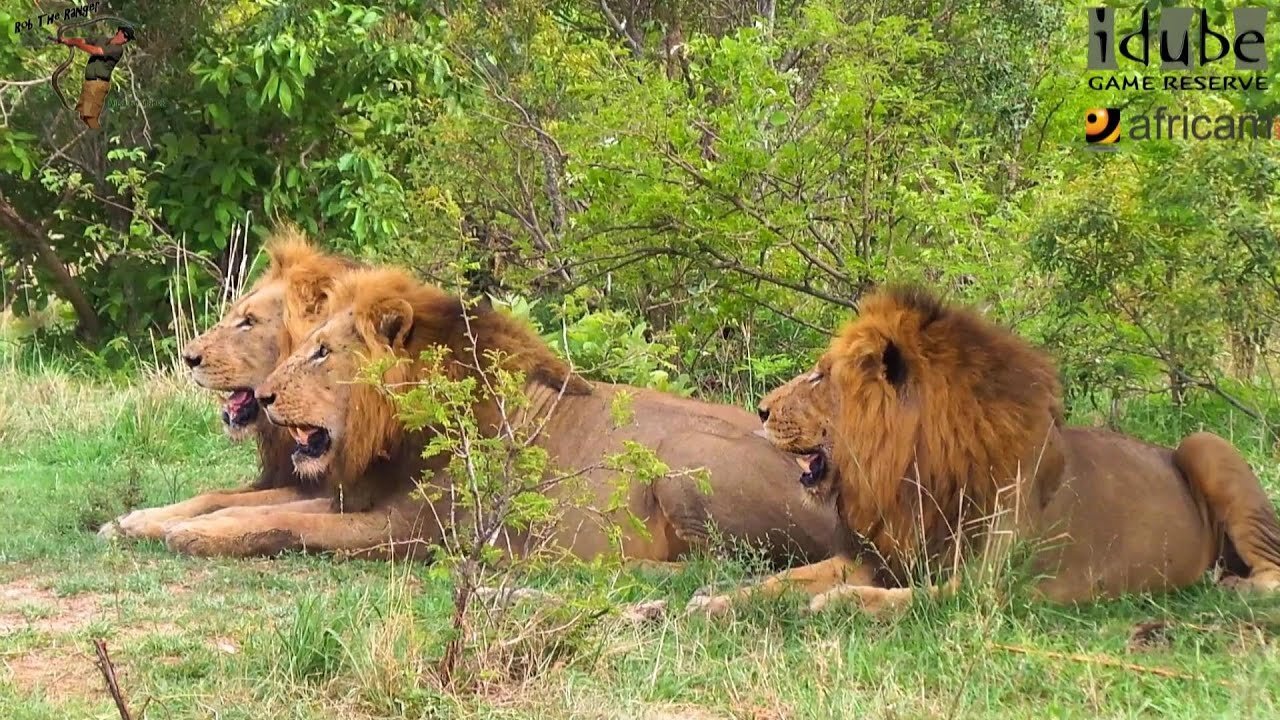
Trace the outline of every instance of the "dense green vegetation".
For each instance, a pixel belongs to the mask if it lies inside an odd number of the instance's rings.
[[[989,309],[1059,354],[1073,394],[1223,391],[1254,412],[1258,404],[1226,377],[1250,383],[1269,370],[1256,361],[1274,347],[1280,298],[1280,246],[1276,239],[1277,153],[1268,142],[1128,142],[1118,154],[1082,152],[1081,121],[1086,107],[1119,106],[1125,111],[1280,112],[1280,62],[1272,62],[1267,92],[1098,91],[1087,88],[1084,6],[1040,0],[861,2],[818,0],[415,2],[301,2],[119,3],[112,12],[138,21],[141,34],[121,68],[102,134],[86,135],[44,82],[0,87],[0,244],[6,305],[21,316],[60,296],[69,329],[108,366],[176,341],[175,308],[184,325],[203,322],[219,293],[241,282],[246,224],[250,259],[275,218],[299,221],[333,246],[372,259],[404,262],[448,286],[532,299],[546,321],[569,299],[574,310],[607,309],[634,331],[672,347],[672,369],[712,396],[750,397],[801,365],[870,284],[888,279],[923,280]],[[11,28],[30,9],[12,0],[0,4],[0,23],[11,40],[0,51],[0,76],[38,80],[63,58],[62,49]],[[1207,5],[1214,27],[1230,23],[1231,2]],[[1134,8],[1120,7],[1118,27],[1137,23]],[[73,98],[79,82],[74,71],[62,81]]]

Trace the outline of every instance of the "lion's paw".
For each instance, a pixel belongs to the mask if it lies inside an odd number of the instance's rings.
[[[840,586],[814,596],[809,603],[809,612],[819,613],[838,606],[854,605],[869,615],[877,615],[904,607],[910,599],[911,591],[907,589],[889,589],[870,586]]]
[[[238,557],[273,556],[302,545],[301,538],[287,528],[254,526],[244,523],[242,518],[234,516],[215,516],[211,515],[169,525],[164,538],[165,543],[170,551],[188,555],[208,557],[215,556]]]
[[[164,518],[158,515],[152,510],[143,509],[131,512],[105,524],[98,530],[97,535],[101,540],[110,540],[118,538],[139,539],[160,539],[164,537]]]
[[[1274,592],[1280,592],[1280,571],[1268,570],[1260,572],[1256,572],[1246,578],[1232,575],[1223,577],[1219,582],[1222,587],[1229,588],[1241,593]]]
[[[124,536],[120,526],[118,518],[102,525],[99,529],[96,534],[99,539],[103,541],[110,541]]]
[[[635,624],[642,624],[661,620],[666,616],[667,602],[664,598],[643,602],[635,603],[621,608],[620,616],[624,621]]]
[[[696,595],[689,600],[685,610],[686,615],[699,614],[709,617],[725,616],[731,609],[731,598],[727,595]]]
[[[206,533],[201,533],[200,522],[187,520],[169,523],[165,526],[164,543],[169,550],[176,553],[195,555],[211,555],[211,540]]]

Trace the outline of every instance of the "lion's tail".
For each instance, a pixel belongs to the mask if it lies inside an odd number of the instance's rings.
[[[1200,432],[1186,437],[1174,452],[1174,462],[1197,490],[1205,497],[1214,520],[1222,524],[1239,557],[1248,565],[1250,578],[1254,578],[1269,586],[1280,586],[1280,523],[1275,509],[1248,463],[1229,442],[1212,433]]]

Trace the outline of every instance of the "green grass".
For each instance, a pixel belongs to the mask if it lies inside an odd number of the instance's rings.
[[[202,489],[234,485],[253,471],[250,447],[229,445],[219,433],[209,399],[168,376],[114,384],[84,380],[48,367],[36,372],[11,367],[0,383],[0,688],[0,717],[15,720],[117,717],[92,659],[92,638],[105,638],[135,711],[147,702],[147,718],[289,719],[463,717],[771,718],[1062,717],[1276,717],[1280,709],[1280,598],[1244,599],[1210,586],[1082,608],[990,602],[979,587],[944,602],[918,604],[895,622],[840,611],[809,617],[795,597],[748,606],[729,622],[676,617],[642,626],[629,626],[610,615],[571,623],[581,606],[662,598],[678,609],[707,582],[732,582],[748,571],[740,565],[699,561],[678,575],[581,569],[540,569],[522,581],[575,600],[559,609],[522,606],[487,632],[499,641],[467,661],[471,693],[444,693],[432,678],[449,624],[450,588],[444,573],[422,566],[295,556],[247,562],[174,557],[157,544],[104,545],[92,534],[97,525],[129,507],[170,502]],[[1280,479],[1276,459],[1250,421],[1206,400],[1178,415],[1154,401],[1126,412],[1127,430],[1165,443],[1201,426],[1229,435],[1246,453],[1274,492]],[[1163,642],[1140,653],[1126,647],[1135,624],[1169,621]]]

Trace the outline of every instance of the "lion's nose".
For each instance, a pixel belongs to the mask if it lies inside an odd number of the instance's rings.
[[[770,411],[764,407],[758,407],[758,416],[762,422],[767,422],[770,415]]]
[[[256,398],[259,404],[264,408],[269,406],[275,402],[276,398],[276,394],[274,392],[266,394],[260,393],[256,394]]]
[[[195,368],[201,364],[202,360],[202,356],[197,354],[192,354],[184,353],[182,356],[184,363],[190,368]]]

